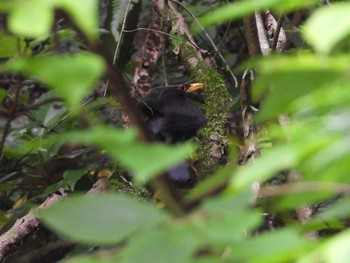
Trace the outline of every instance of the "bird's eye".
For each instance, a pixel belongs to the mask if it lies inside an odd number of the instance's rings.
[[[185,85],[183,85],[179,87],[180,90],[186,92],[187,88]]]

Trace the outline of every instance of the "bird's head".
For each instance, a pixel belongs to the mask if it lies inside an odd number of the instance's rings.
[[[190,94],[194,92],[199,91],[203,89],[204,85],[203,83],[190,83],[192,84],[188,84],[180,86],[179,89],[183,91],[188,94]]]

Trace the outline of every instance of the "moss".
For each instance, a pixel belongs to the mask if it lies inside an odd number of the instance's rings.
[[[225,134],[225,126],[227,122],[228,110],[227,104],[230,100],[230,96],[225,85],[225,83],[221,75],[211,68],[197,78],[198,81],[205,84],[205,88],[206,116],[208,121],[206,127],[202,129],[200,133],[201,141],[200,160],[198,170],[202,176],[206,176],[215,171],[219,163],[223,147],[228,143]]]
[[[175,33],[171,37],[171,42],[173,47],[173,51],[180,56],[183,61],[188,65],[186,65],[192,76],[198,76],[198,74],[202,74],[202,72],[207,70],[207,66],[204,62],[197,58],[197,54],[192,45],[188,40],[188,39],[181,35]]]
[[[225,133],[225,126],[227,121],[228,109],[227,105],[231,97],[230,96],[225,85],[224,80],[220,74],[216,72],[213,68],[209,68],[203,61],[197,58],[197,55],[193,47],[186,38],[180,35],[175,35],[171,37],[172,44],[175,50],[179,52],[182,59],[185,63],[192,76],[196,79],[196,81],[204,83],[205,89],[204,88],[206,106],[205,110],[207,119],[207,126],[201,130],[199,137],[200,141],[199,162],[197,169],[201,176],[206,176],[215,171],[219,164],[219,161],[223,147],[227,144]]]

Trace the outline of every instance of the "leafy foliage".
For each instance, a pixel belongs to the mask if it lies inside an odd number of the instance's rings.
[[[126,1],[118,0],[113,0],[112,3],[112,11],[111,32],[114,37],[115,41],[118,42],[120,41],[120,27],[124,19],[131,10],[132,9],[134,4],[138,2],[138,0],[130,0]]]
[[[75,196],[59,203],[50,209],[39,212],[39,216],[43,218],[43,221],[57,231],[72,239],[83,243],[102,244],[115,244],[131,234],[144,228],[148,228],[157,223],[166,221],[167,217],[166,215],[154,207],[149,205],[143,204],[131,197],[121,195],[105,194],[100,194],[96,196],[92,195],[88,196]]]
[[[53,56],[17,59],[7,63],[3,70],[21,73],[37,79],[49,87],[54,88],[58,95],[63,98],[69,108],[73,111],[77,110],[80,106],[82,102],[82,98],[87,95],[103,72],[104,68],[104,62],[98,57],[91,54],[78,54],[80,55],[68,56]]]
[[[208,14],[204,15],[200,20],[204,26],[215,24],[237,19],[251,14],[256,11],[260,11],[269,8],[278,12],[286,12],[294,10],[299,8],[306,7],[314,5],[317,1],[313,0],[309,0],[305,1],[301,0],[294,1],[272,0],[268,0],[256,2],[252,0],[247,0],[241,1],[219,7]]]

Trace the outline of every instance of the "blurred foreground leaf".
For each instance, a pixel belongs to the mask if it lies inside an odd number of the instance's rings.
[[[77,26],[79,27],[86,36],[92,40],[96,39],[98,35],[98,2],[95,0],[77,0],[73,1],[67,0],[53,0],[49,1],[45,0],[26,0],[14,5],[10,13],[8,25],[11,31],[15,34],[26,37],[35,38],[49,35],[54,19],[54,9],[61,9],[68,13]]]
[[[259,113],[260,120],[265,120],[283,114],[289,113],[292,105],[296,100],[320,89],[328,88],[341,83],[345,85],[350,83],[350,79],[347,72],[350,70],[350,56],[345,56],[321,57],[309,54],[304,54],[296,56],[284,56],[272,57],[256,61],[252,64],[257,67],[259,74],[253,88],[253,95],[255,100],[261,99],[261,97],[265,97],[264,102],[264,106]],[[306,108],[308,105],[304,105]]]
[[[35,38],[44,36],[48,34],[51,28],[53,20],[53,5],[52,1],[40,0],[29,0],[27,1],[23,1],[19,4],[15,5],[13,9],[9,18],[9,27],[12,32],[21,36],[27,37],[31,37]]]
[[[138,141],[136,131],[132,129],[124,130],[116,128],[110,128],[101,126],[97,126],[88,130],[71,132],[57,136],[51,136],[49,139],[38,142],[32,142],[27,145],[28,151],[32,148],[43,147],[43,145],[55,142],[68,142],[79,143],[98,146],[102,150],[106,151],[109,155],[119,161],[121,165],[131,172],[136,181],[144,183],[168,168],[177,164],[188,157],[195,149],[194,145],[190,142],[179,145],[171,146],[159,143],[146,144]]]
[[[8,62],[1,70],[22,73],[30,77],[36,78],[44,84],[48,85],[49,88],[54,88],[58,95],[62,97],[67,104],[68,107],[73,111],[78,109],[83,99],[91,90],[104,70],[104,61],[99,57],[89,53],[85,53],[68,56],[58,56],[56,55],[28,58],[15,59]]]
[[[318,2],[315,0],[268,0],[260,1],[248,0],[227,4],[226,4],[213,10],[201,18],[200,21],[203,26],[207,26],[219,23],[235,20],[239,18],[243,17],[268,8],[273,10],[277,12],[285,12],[294,10],[300,8],[310,6]]]
[[[190,227],[173,225],[168,227],[156,229],[150,229],[141,236],[137,237],[133,241],[122,253],[123,260],[120,262],[127,263],[141,262],[154,263],[176,263],[191,262],[191,258],[195,255],[196,249],[198,249],[200,244],[205,243],[205,240],[194,234],[194,231]]]
[[[304,25],[303,29],[303,33],[306,40],[314,47],[316,51],[323,53],[329,53],[336,44],[350,34],[350,3],[333,3],[332,5],[318,9],[314,13],[307,21]]]
[[[346,230],[325,242],[312,252],[308,255],[295,262],[300,263],[311,263],[316,262],[333,263],[337,263],[350,262],[350,251],[348,245],[350,241],[350,230]]]
[[[167,215],[153,206],[139,201],[132,197],[125,195],[106,193],[95,195],[75,196],[65,199],[51,207],[47,209],[38,211],[39,218],[51,228],[68,238],[86,244],[114,244],[122,240],[131,234],[137,231],[168,219]]]

